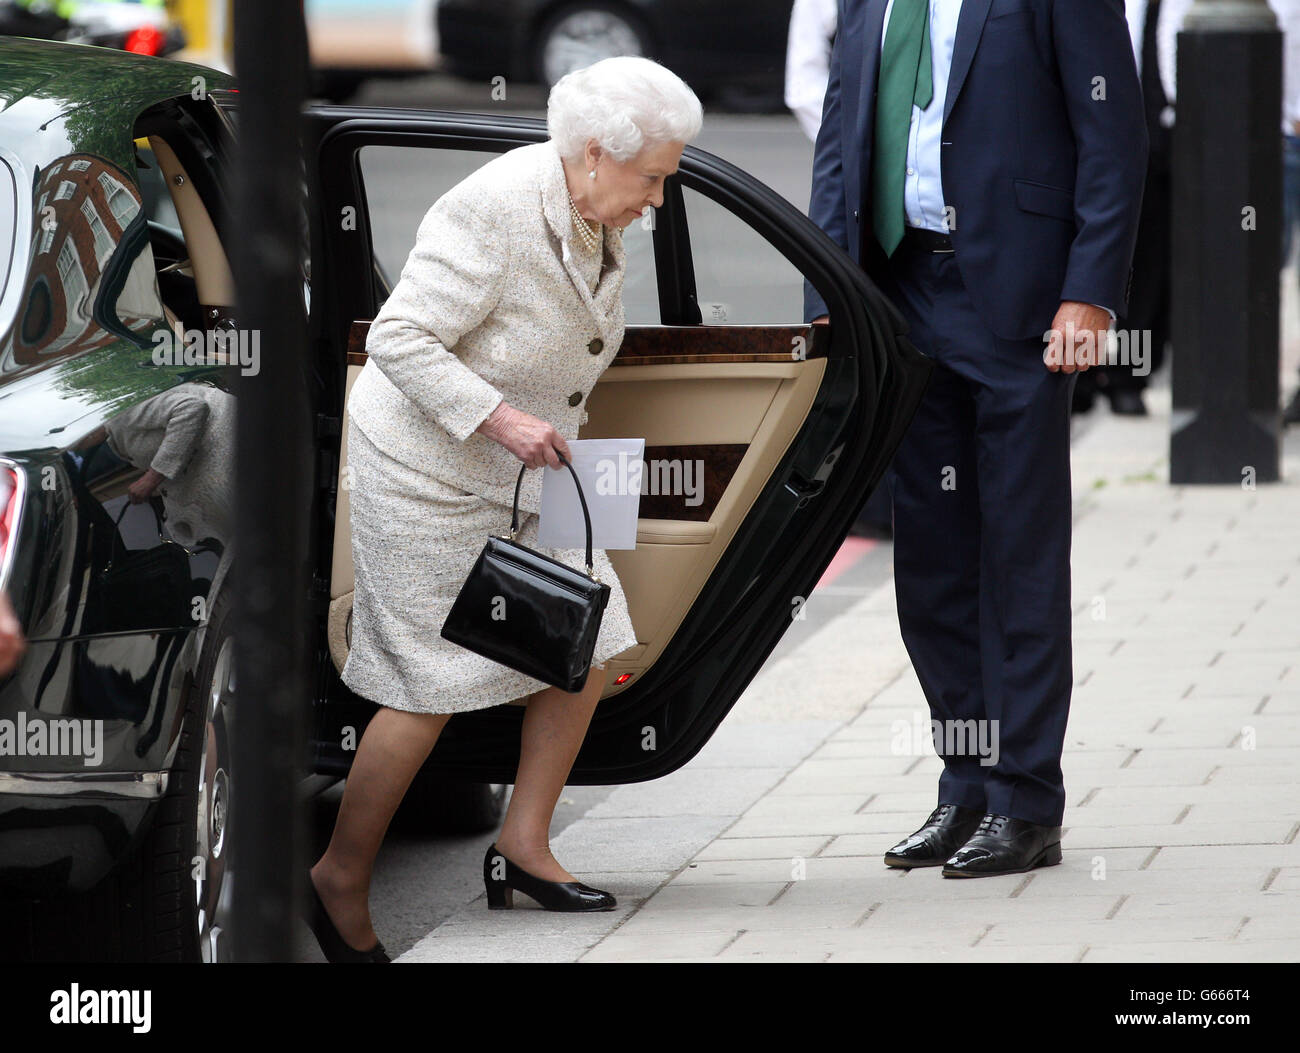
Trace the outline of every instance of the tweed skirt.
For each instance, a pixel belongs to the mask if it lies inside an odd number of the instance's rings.
[[[351,540],[355,579],[350,648],[341,678],[354,693],[392,709],[437,714],[473,711],[521,699],[548,685],[443,639],[439,630],[490,533],[507,533],[512,509],[451,486],[382,452],[348,416],[347,444],[350,473]],[[621,585],[604,550],[592,553],[595,574],[612,589],[597,638],[593,668],[637,643]],[[518,542],[576,568],[584,567],[585,552],[542,548],[537,545],[537,514],[522,516]]]

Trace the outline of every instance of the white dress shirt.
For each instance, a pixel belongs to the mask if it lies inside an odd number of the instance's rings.
[[[793,112],[808,138],[815,141],[820,125],[825,94],[829,78],[829,65],[833,39],[837,26],[837,0],[794,0],[790,21],[787,46],[784,98],[786,106]]]
[[[958,21],[963,0],[929,0],[931,53],[933,77],[933,99],[924,111],[913,105],[904,189],[904,212],[907,225],[947,233],[941,173],[941,143],[944,108]],[[882,34],[882,50],[892,14],[894,0],[888,0]]]
[[[1279,26],[1284,33],[1283,54],[1283,129],[1289,135],[1300,135],[1300,0],[1269,0],[1269,4],[1278,19]]]

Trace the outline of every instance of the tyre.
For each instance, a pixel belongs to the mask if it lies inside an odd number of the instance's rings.
[[[228,869],[230,838],[229,834],[231,718],[235,687],[233,619],[232,605],[224,594],[214,604],[182,726],[181,739],[159,814],[139,852],[116,881],[116,897],[124,914],[137,914],[144,937],[134,948],[124,948],[127,960],[199,962],[230,961],[229,926],[231,885]]]
[[[478,834],[496,829],[503,815],[508,794],[507,785],[464,782],[433,774],[423,768],[411,783],[394,820],[402,829],[415,833],[438,834]]]
[[[650,36],[642,20],[631,12],[610,4],[592,3],[575,3],[564,8],[546,20],[538,34],[534,60],[535,73],[540,81],[549,87],[567,73],[605,58],[621,55],[649,56],[651,51]]]
[[[196,749],[176,768],[186,791],[185,808],[191,824],[185,840],[189,847],[187,923],[197,942],[195,960],[218,962],[229,960],[229,936],[232,884],[229,871],[232,720],[236,695],[233,607],[221,596],[215,605],[199,666],[194,701],[198,708],[195,731]]]

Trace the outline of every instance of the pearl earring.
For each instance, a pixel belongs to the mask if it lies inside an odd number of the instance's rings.
[[[596,174],[594,169],[589,171],[589,179],[595,180]]]

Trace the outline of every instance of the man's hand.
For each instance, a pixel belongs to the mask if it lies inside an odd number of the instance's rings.
[[[813,319],[812,324],[817,325],[829,325],[829,315],[823,315]]]
[[[565,440],[550,423],[513,408],[502,400],[477,430],[488,438],[502,445],[530,468],[550,467],[560,469],[559,454],[571,461],[570,451]]]
[[[1065,300],[1060,306],[1050,329],[1044,336],[1045,345],[1044,361],[1048,371],[1070,373],[1087,370],[1091,366],[1101,364],[1107,344],[1110,321],[1109,311],[1095,305]]]
[[[26,648],[26,643],[18,620],[5,593],[0,592],[0,677],[7,676],[17,665]]]

